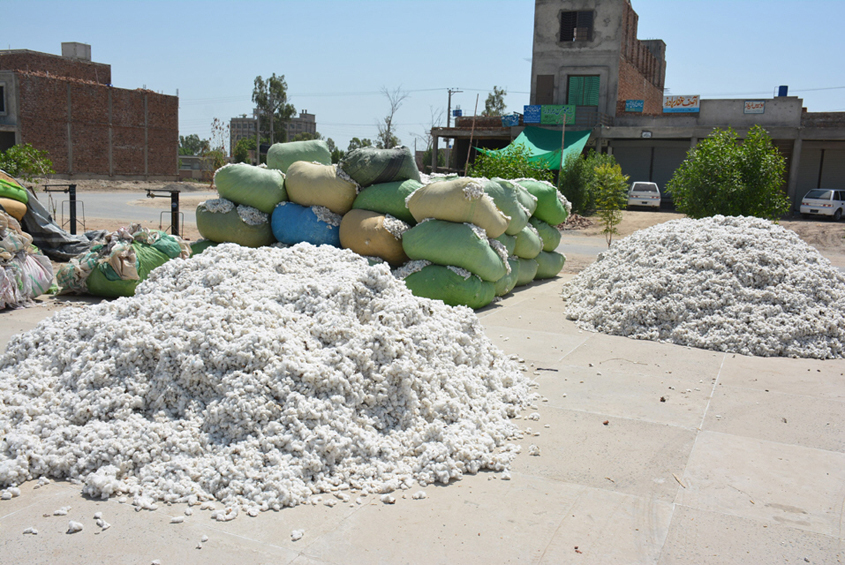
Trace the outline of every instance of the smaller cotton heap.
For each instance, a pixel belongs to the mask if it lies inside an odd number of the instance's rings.
[[[253,249],[223,243],[187,260],[170,261],[153,272],[133,297],[83,308],[68,308],[11,341],[0,361],[0,488],[41,477],[79,480],[89,496],[132,495],[139,508],[155,508],[154,501],[199,503],[214,498],[233,508],[269,510],[306,502],[317,493],[350,489],[377,493],[435,482],[445,483],[483,469],[506,470],[518,450],[509,440],[519,438],[519,429],[509,420],[534,397],[517,364],[492,345],[472,311],[413,296],[385,265],[373,266],[356,254],[329,246]]]
[[[565,286],[562,295],[567,304],[566,316],[586,330],[748,355],[814,358],[841,358],[845,353],[845,277],[815,249],[802,241],[795,233],[763,219],[717,216],[700,220],[680,219],[641,230],[617,242],[595,262]]]

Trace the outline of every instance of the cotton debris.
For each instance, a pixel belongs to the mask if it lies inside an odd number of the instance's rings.
[[[566,316],[588,330],[747,355],[813,358],[842,358],[845,354],[845,277],[812,247],[802,241],[793,231],[758,218],[716,216],[700,220],[680,219],[641,230],[618,242],[565,286],[562,295],[567,304]]]
[[[349,489],[378,493],[456,479],[483,469],[505,471],[519,450],[510,441],[519,437],[519,429],[508,420],[533,401],[529,384],[514,362],[491,344],[471,310],[413,296],[385,265],[374,266],[348,250],[302,244],[289,248],[248,248],[224,243],[188,260],[171,261],[154,271],[132,297],[90,306],[65,309],[32,330],[14,337],[0,361],[0,488],[44,476],[82,481],[87,496],[132,496],[136,507],[154,509],[154,501],[198,503],[215,499],[224,503],[223,520],[253,506],[266,510],[306,503],[317,493]]]

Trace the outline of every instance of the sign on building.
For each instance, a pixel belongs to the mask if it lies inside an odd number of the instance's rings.
[[[672,95],[663,97],[663,113],[696,113],[700,111],[700,95]]]
[[[644,109],[644,100],[625,100],[625,112],[637,112],[641,113]]]
[[[523,115],[523,123],[527,124],[532,123],[541,123],[541,105],[525,105]]]
[[[744,104],[743,114],[763,114],[765,109],[765,100],[746,100]]]
[[[541,108],[541,124],[550,125],[558,125],[563,123],[564,118],[566,124],[575,124],[575,114],[576,106],[572,105],[543,105]]]
[[[509,115],[504,115],[500,118],[502,118],[502,127],[514,127],[519,125],[519,118],[518,114],[511,114]]]

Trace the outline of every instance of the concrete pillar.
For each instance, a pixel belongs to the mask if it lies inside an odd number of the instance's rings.
[[[149,146],[148,133],[149,122],[148,107],[148,96],[145,92],[144,97],[144,170],[145,178],[148,178],[149,174],[148,161]]]
[[[432,146],[431,169],[431,173],[434,174],[437,170],[437,160],[439,149],[439,137],[436,135],[432,135]]]
[[[69,81],[67,84],[67,144],[68,174],[73,174],[73,154],[72,147],[73,143],[72,138],[72,127],[71,123],[72,117],[71,88],[71,84]]]
[[[113,107],[112,90],[110,87],[108,90],[108,154],[109,174],[110,178],[114,176],[113,144]]]
[[[787,196],[792,203],[794,211],[798,211],[800,206],[800,200],[803,195],[799,194],[797,189],[798,175],[800,164],[800,158],[802,147],[801,131],[799,129],[798,134],[794,142],[790,163],[790,170],[788,171],[787,192]]]

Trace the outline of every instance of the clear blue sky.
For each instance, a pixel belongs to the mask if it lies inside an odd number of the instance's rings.
[[[210,121],[252,113],[251,93],[255,76],[285,75],[291,104],[316,115],[318,131],[345,149],[351,137],[374,138],[388,105],[380,90],[400,88],[409,94],[396,116],[400,140],[411,147],[431,127],[433,115],[446,119],[447,87],[463,90],[452,99],[471,115],[478,94],[480,108],[494,85],[507,88],[507,109],[520,111],[529,98],[534,1],[510,0],[231,1],[226,2],[113,0],[105,1],[0,0],[3,22],[0,49],[27,49],[60,55],[62,41],[91,44],[93,61],[111,64],[113,85],[129,89],[142,87],[180,97],[179,133],[210,137]],[[639,17],[639,39],[663,39],[667,45],[667,86],[673,94],[699,94],[706,98],[770,97],[778,85],[789,85],[791,95],[802,97],[809,111],[845,111],[845,32],[845,1],[713,0],[632,0]]]

